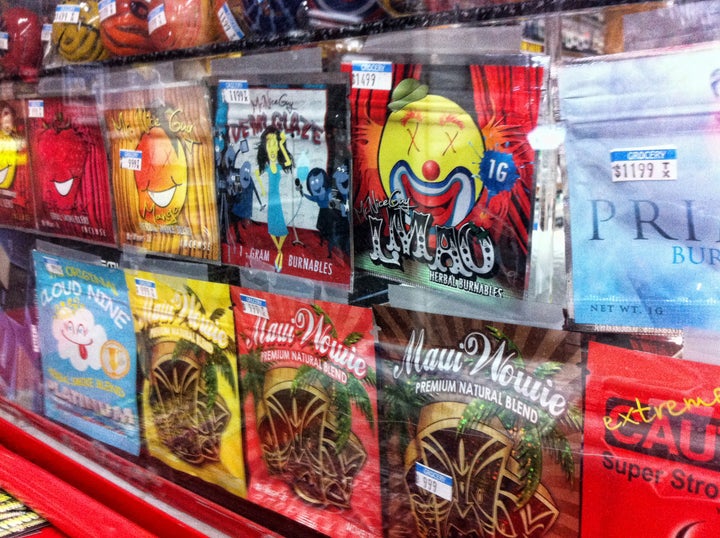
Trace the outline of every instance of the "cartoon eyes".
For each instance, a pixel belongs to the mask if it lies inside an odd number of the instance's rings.
[[[73,334],[74,334],[74,325],[72,321],[66,321],[64,324],[65,331],[68,333]]]
[[[85,325],[81,323],[76,326],[69,320],[64,323],[64,328],[66,333],[73,335],[83,336],[87,336],[88,331]]]
[[[86,327],[82,324],[80,324],[77,326],[76,333],[77,335],[81,336],[85,336],[87,335],[87,331]]]

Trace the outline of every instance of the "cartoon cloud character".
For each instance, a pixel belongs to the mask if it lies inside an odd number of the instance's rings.
[[[477,170],[484,153],[484,145],[481,133],[471,116],[455,102],[445,97],[428,93],[428,87],[414,79],[405,79],[396,86],[392,93],[392,100],[388,107],[391,112],[385,124],[380,143],[378,156],[380,179],[389,198],[406,199],[416,211],[432,215],[434,224],[442,226],[457,226],[468,216],[478,199],[483,187],[482,181],[472,170]]]
[[[107,336],[103,326],[95,324],[93,313],[84,307],[76,308],[72,306],[62,305],[58,310],[52,324],[52,333],[58,344],[58,352],[61,358],[69,360],[75,369],[82,372],[89,368],[96,370],[101,369],[100,351],[103,345],[107,340]]]

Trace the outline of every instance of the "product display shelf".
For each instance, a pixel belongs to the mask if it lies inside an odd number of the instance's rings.
[[[99,443],[90,441],[7,400],[0,398],[0,485],[30,505],[68,536],[83,536],[94,530],[106,536],[166,536],[171,537],[236,536],[267,538],[286,535],[284,529],[297,532],[293,524],[271,514],[265,518],[255,516],[256,521],[266,521],[278,528],[278,534],[253,520],[248,519],[115,454]]]

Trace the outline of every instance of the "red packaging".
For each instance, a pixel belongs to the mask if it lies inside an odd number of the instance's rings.
[[[19,75],[24,78],[35,79],[42,60],[43,50],[41,39],[42,23],[39,16],[31,10],[21,7],[11,7],[2,13],[0,23],[0,28],[7,33],[7,47],[4,51],[0,51],[0,65],[5,75],[12,76]]]
[[[79,239],[111,245],[116,245],[107,160],[102,132],[99,123],[95,99],[89,96],[81,97],[48,97],[34,100],[33,112],[28,120],[28,133],[33,171],[38,227],[41,231]]]
[[[635,536],[685,538],[707,538],[720,536],[720,513],[717,508],[720,495],[720,450],[716,435],[720,424],[720,390],[718,383],[720,368],[716,366],[623,349],[591,342],[588,351],[582,491],[582,535],[609,538]]]
[[[249,470],[248,499],[330,536],[375,537],[381,533],[377,398],[371,310],[320,301],[308,302],[258,291],[232,287],[231,294],[234,305],[241,379],[244,396],[246,462]]]

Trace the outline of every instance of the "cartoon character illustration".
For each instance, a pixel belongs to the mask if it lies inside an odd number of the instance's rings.
[[[384,189],[389,199],[407,199],[415,211],[432,215],[434,224],[440,226],[457,226],[469,215],[479,198],[483,187],[482,179],[470,167],[478,168],[485,150],[482,134],[472,118],[461,106],[446,97],[429,93],[428,86],[414,79],[405,79],[396,86],[392,93],[392,100],[388,106],[391,112],[386,122],[380,141],[378,160],[380,178]]]
[[[16,137],[15,128],[16,114],[12,107],[6,102],[2,101],[0,104],[0,189],[10,189],[14,181],[19,158],[20,143]]]
[[[82,135],[63,117],[62,113],[58,113],[40,134],[37,139],[36,148],[40,165],[35,172],[43,186],[43,198],[49,209],[55,211],[68,211],[76,208],[77,196],[81,189],[81,185],[89,152],[89,148]]]
[[[332,208],[334,215],[334,232],[336,243],[345,254],[350,254],[350,224],[348,211],[349,201],[350,179],[349,168],[347,164],[341,164],[333,173],[333,183],[334,187],[331,193],[330,207]]]
[[[155,225],[167,225],[176,223],[185,203],[188,185],[188,164],[182,141],[163,126],[156,126],[151,128],[141,136],[137,150],[142,152],[142,170],[135,170],[135,178],[138,194],[138,208],[140,216],[145,220]]]
[[[86,307],[73,304],[60,304],[52,323],[52,333],[57,342],[58,352],[61,358],[68,359],[75,369],[82,372],[89,368],[97,371],[101,368],[100,352],[103,345],[107,340],[106,332],[101,325],[96,325],[93,314]]]
[[[230,208],[230,224],[236,227],[239,223],[244,229],[247,225],[247,221],[251,219],[252,215],[253,195],[257,200],[260,205],[260,211],[265,208],[253,178],[251,163],[245,160],[239,167],[235,163],[232,168],[233,172],[230,173],[230,181],[231,189],[234,191],[233,202]],[[236,162],[240,160],[240,155],[237,156]]]
[[[316,224],[316,228],[320,237],[320,245],[327,241],[328,253],[328,259],[332,254],[332,249],[335,242],[334,233],[334,213],[330,206],[331,196],[331,180],[326,171],[317,167],[310,170],[307,175],[306,182],[307,193],[303,192],[302,184],[298,181],[296,188],[303,197],[317,204],[319,208]]]
[[[274,261],[276,271],[281,272],[283,264],[283,257],[282,248],[288,234],[288,230],[285,220],[280,192],[280,184],[283,172],[291,172],[293,164],[292,157],[286,147],[286,133],[272,126],[266,128],[263,132],[257,149],[258,181],[262,173],[266,173],[268,177],[268,232],[278,251]]]

